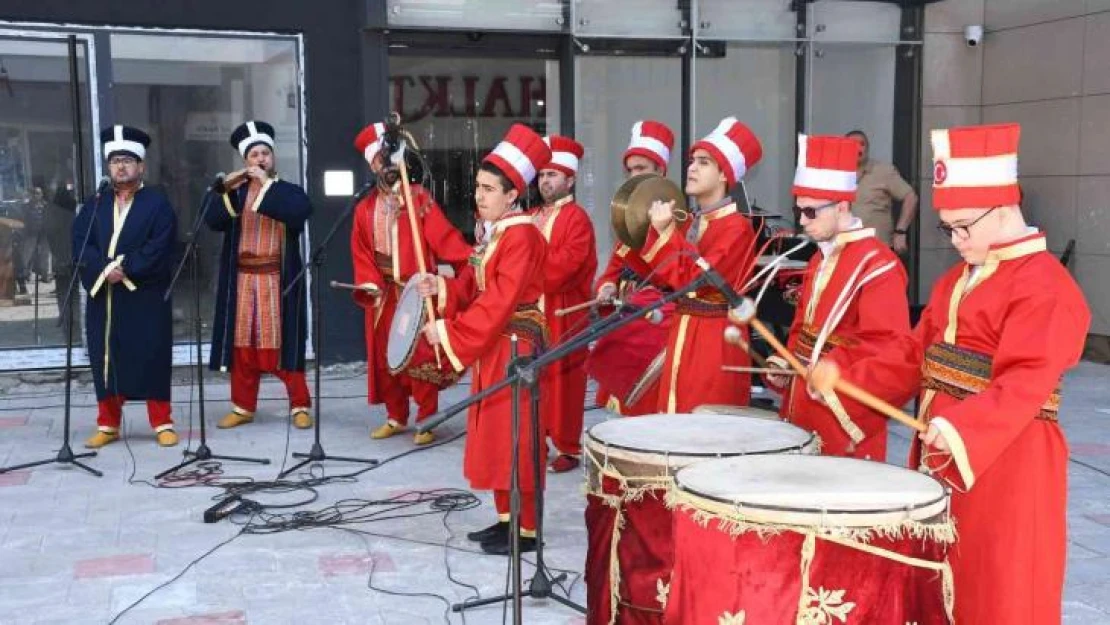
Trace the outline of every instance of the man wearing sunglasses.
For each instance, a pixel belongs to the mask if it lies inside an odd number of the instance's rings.
[[[792,190],[805,234],[815,241],[820,251],[810,259],[787,345],[800,361],[813,365],[827,358],[862,380],[869,390],[893,401],[889,388],[884,392],[879,374],[906,366],[903,361],[886,362],[881,357],[891,351],[882,348],[891,341],[908,341],[909,313],[906,272],[892,250],[876,237],[874,228],[866,228],[850,210],[857,193],[856,143],[847,137],[799,135],[799,160]],[[769,385],[783,395],[781,415],[795,425],[816,433],[821,440],[824,454],[885,461],[887,437],[886,417],[834,392],[811,393],[802,379],[773,375],[766,378]],[[787,369],[786,361],[773,356],[768,363]]]
[[[721,121],[715,130],[691,147],[684,191],[695,199],[697,217],[692,240],[687,240],[674,220],[673,202],[655,202],[649,212],[651,224],[641,256],[670,288],[680,289],[703,274],[697,262],[706,262],[727,281],[736,286],[753,266],[755,253],[755,234],[750,222],[740,213],[728,192],[762,157],[762,146],[752,131],[732,116]],[[676,317],[670,330],[657,409],[662,413],[688,413],[701,404],[748,405],[750,397],[750,376],[722,372],[722,366],[749,366],[749,356],[745,351],[723,341],[723,334],[727,325],[728,303],[723,293],[712,287],[703,287],[676,302]]]
[[[955,621],[960,623],[1059,624],[1066,555],[1067,442],[1057,420],[1061,377],[1080,359],[1091,316],[1082,292],[1060,262],[1046,250],[1045,234],[1027,226],[1019,204],[1016,157],[1021,129],[1016,123],[932,131],[934,166],[933,206],[939,211],[940,227],[965,260],[939,278],[909,346],[896,355],[922,367],[896,376],[907,396],[920,392],[919,416],[929,427],[911,447],[910,466],[928,471],[952,488],[951,509],[960,541],[949,554],[955,581]],[[837,374],[825,366],[814,384],[829,386]]]

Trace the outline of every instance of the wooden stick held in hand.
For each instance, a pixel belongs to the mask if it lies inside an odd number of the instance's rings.
[[[919,432],[927,431],[926,425],[881,399],[841,378],[830,369],[832,380],[820,379],[820,387],[830,387],[854,399],[880,413]],[[798,375],[810,382],[807,369],[797,359],[760,320],[755,317],[755,305],[746,298],[742,306],[729,312],[729,319],[735,323],[750,325],[768,342],[779,356],[786,360]]]

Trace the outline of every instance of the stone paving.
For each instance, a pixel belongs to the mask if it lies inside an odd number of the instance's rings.
[[[178,461],[187,435],[200,436],[187,373],[174,389],[175,413],[183,445],[170,451],[155,446],[141,406],[129,407],[129,446],[115,443],[87,462],[106,474],[99,479],[76,469],[51,465],[0,475],[0,625],[104,624],[157,586],[179,575],[190,562],[228,540],[226,544],[119,618],[118,624],[210,625],[502,623],[502,605],[476,609],[465,616],[446,614],[444,600],[460,601],[478,592],[485,597],[503,592],[506,581],[506,559],[475,554],[463,533],[491,522],[492,502],[483,494],[481,507],[459,512],[380,521],[348,527],[362,534],[329,528],[235,537],[239,528],[227,521],[204,525],[200,517],[221,491],[208,487],[155,490],[142,482]],[[1110,415],[1110,367],[1085,363],[1066,377],[1063,419],[1072,447],[1069,513],[1070,536],[1065,622],[1071,624],[1110,623],[1110,430],[1105,425]],[[0,382],[0,467],[54,455],[63,429],[62,387],[57,381],[7,379]],[[329,368],[324,381],[323,445],[329,454],[386,458],[413,449],[410,435],[372,442],[367,432],[382,419],[382,411],[365,405],[365,381],[357,366]],[[462,440],[400,458],[350,480],[318,487],[319,500],[306,507],[314,510],[345,498],[382,499],[417,489],[467,488],[461,474]],[[215,453],[269,458],[274,464],[259,466],[225,461],[224,475],[273,479],[290,451],[308,451],[313,433],[288,428],[281,386],[270,380],[263,385],[262,413],[253,424],[232,431],[212,430],[209,443]],[[585,592],[580,576],[586,547],[581,472],[549,478],[547,557],[550,566],[571,571],[570,598],[584,604]],[[580,625],[582,616],[554,602],[524,599],[524,623],[540,625]],[[94,412],[91,386],[84,382],[75,387],[73,421],[75,449],[91,433]],[[226,410],[227,382],[215,376],[206,385],[208,419],[214,422]],[[902,459],[909,434],[900,428],[891,432],[891,458]],[[358,465],[328,461],[321,471],[333,476],[359,469]],[[459,417],[441,429],[441,439],[461,431],[465,422]],[[457,386],[443,395],[443,407],[467,393],[467,386]],[[268,503],[291,503],[302,493],[258,497]],[[588,425],[605,418],[599,410],[587,414]]]

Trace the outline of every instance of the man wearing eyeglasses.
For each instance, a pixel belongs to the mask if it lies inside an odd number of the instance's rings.
[[[884,346],[891,341],[908,340],[909,308],[906,293],[908,275],[892,250],[876,238],[874,228],[866,228],[850,209],[857,192],[856,163],[857,146],[850,138],[799,135],[799,157],[793,188],[804,233],[815,241],[820,251],[810,259],[788,341],[789,348],[800,361],[814,365],[826,358],[865,380],[869,390],[892,400],[891,392],[882,392],[880,373],[906,366],[903,361],[883,361]],[[808,389],[803,380],[782,375],[767,376],[768,384],[783,395],[781,415],[789,421],[820,436],[823,454],[885,461],[887,437],[886,417],[833,391],[818,393]],[[776,356],[768,359],[769,364],[787,368],[787,362]]]
[[[172,277],[177,220],[173,209],[164,193],[143,185],[145,151],[152,140],[144,131],[116,124],[100,133],[112,187],[89,198],[79,211],[72,228],[73,258],[88,296],[86,310],[87,343],[98,407],[97,432],[84,443],[87,448],[100,448],[119,439],[124,401],[145,399],[150,426],[154,429],[158,445],[169,447],[178,443],[171,415],[172,301],[163,297]]]
[[[1057,419],[1062,375],[1080,359],[1091,315],[1081,290],[1060,262],[1046,250],[1045,234],[1027,226],[1019,204],[1016,157],[1021,127],[1015,124],[933,130],[934,170],[933,205],[939,212],[940,226],[964,260],[939,278],[908,348],[898,349],[896,356],[922,366],[894,376],[907,397],[920,392],[919,416],[929,427],[911,447],[910,466],[928,471],[952,488],[951,513],[956,520],[959,543],[949,554],[955,581],[955,622],[964,623],[1046,624],[1060,622],[1066,551],[1067,444]],[[827,387],[837,378],[832,367],[815,372],[816,384]]]

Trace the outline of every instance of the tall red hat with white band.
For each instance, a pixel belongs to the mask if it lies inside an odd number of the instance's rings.
[[[656,163],[665,174],[674,144],[674,135],[670,128],[660,122],[652,120],[643,120],[635,123],[632,128],[631,139],[627,149],[624,153],[622,162],[626,165],[629,157],[635,155],[646,157]]]
[[[961,127],[931,131],[934,164],[933,207],[937,210],[973,208],[985,208],[1020,204],[1020,192],[1017,177],[1018,148],[1020,137],[1020,124],[1004,124]]]
[[[362,130],[357,136],[354,142],[355,147],[364,157],[368,163],[371,163],[380,150],[382,141],[382,137],[385,132],[385,123],[378,122],[369,125]]]
[[[575,176],[584,153],[583,145],[570,138],[558,135],[551,135],[544,138],[544,142],[548,145],[551,151],[551,161],[544,166],[545,169],[553,169],[559,171],[568,176]]]
[[[857,187],[857,164],[860,145],[850,138],[838,136],[810,136],[798,134],[798,161],[792,191],[795,196],[840,201],[855,201]]]
[[[691,146],[690,153],[692,154],[699,149],[703,149],[710,153],[724,173],[730,187],[743,177],[747,171],[756,165],[762,157],[763,151],[760,141],[749,128],[734,117],[729,117],[722,120],[714,131]]]
[[[518,192],[523,194],[540,169],[548,164],[552,156],[551,150],[540,135],[527,126],[518,123],[512,126],[505,137],[482,161],[493,165],[512,181]]]

